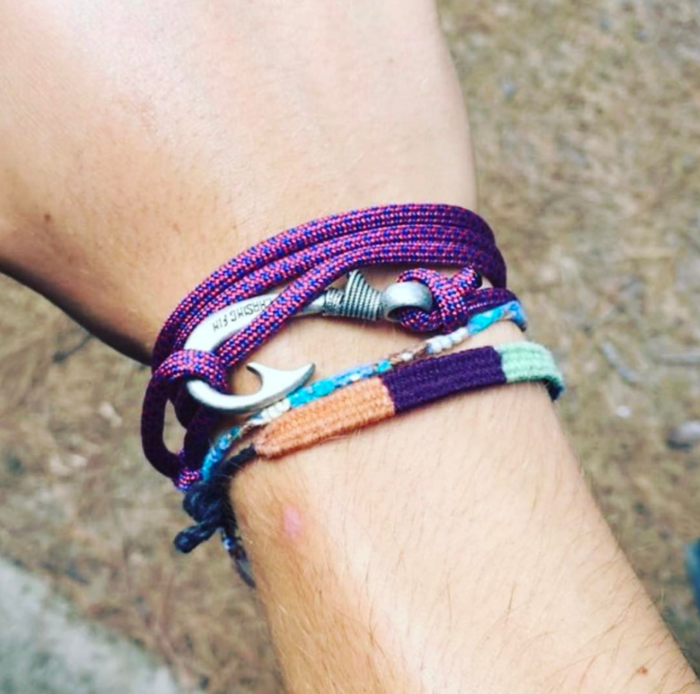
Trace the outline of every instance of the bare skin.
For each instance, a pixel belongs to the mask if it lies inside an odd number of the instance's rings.
[[[466,113],[432,3],[427,0],[302,0],[290,5],[261,0],[139,2],[0,0],[0,268],[48,296],[125,353],[147,362],[160,325],[181,297],[211,270],[243,248],[282,229],[320,215],[373,204],[422,200],[476,206],[475,177]],[[255,464],[238,477],[231,492],[243,526],[287,689],[291,692],[473,692],[535,694],[554,692],[700,693],[694,677],[595,506],[544,392],[535,386],[502,389],[449,402],[275,463]],[[385,353],[410,339],[394,331],[309,321],[278,337],[262,354],[269,363],[290,366],[313,358],[322,373]],[[518,338],[514,329],[501,325],[471,345]]]

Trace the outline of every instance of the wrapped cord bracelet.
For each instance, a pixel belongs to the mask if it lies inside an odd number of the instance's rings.
[[[185,472],[190,480],[197,479],[199,466],[207,450],[210,433],[218,422],[218,411],[192,398],[195,382],[209,392],[228,393],[227,371],[236,367],[324,294],[335,280],[360,267],[395,264],[414,266],[398,275],[398,284],[417,284],[429,289],[434,301],[431,310],[408,307],[395,312],[395,320],[414,332],[449,333],[465,323],[471,315],[516,298],[506,287],[506,265],[496,245],[493,232],[483,219],[465,208],[433,204],[403,204],[357,210],[312,221],[269,238],[228,261],[190,292],[166,321],[155,344],[152,367],[153,371],[144,399],[141,427],[144,454],[155,468],[176,482]],[[254,316],[240,329],[210,350],[192,347],[187,341],[199,326],[223,310],[222,323],[230,318],[226,308],[242,302]],[[166,406],[173,402],[179,420],[188,430],[180,453],[169,451],[163,439]],[[289,386],[281,396],[297,387],[296,370],[280,372]],[[421,265],[458,268],[450,278]],[[264,302],[260,294],[286,284],[279,294]],[[488,278],[493,287],[481,287],[481,276]]]

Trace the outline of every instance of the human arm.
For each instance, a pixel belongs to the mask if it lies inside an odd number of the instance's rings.
[[[4,61],[0,146],[3,152],[0,256],[5,269],[48,295],[121,348],[145,360],[162,321],[184,293],[226,258],[278,230],[326,213],[385,202],[428,201],[476,206],[474,171],[462,99],[430,2],[322,3],[306,1],[289,10],[268,2],[111,4],[101,3],[5,3],[0,31],[9,59]],[[275,463],[254,465],[237,479],[233,492],[289,691],[649,691],[692,691],[692,675],[596,510],[545,396],[535,387],[519,387],[461,398]],[[323,373],[385,353],[410,339],[392,331],[310,321],[281,335],[267,348],[267,361],[284,366],[313,358]],[[514,339],[518,333],[502,326],[480,340]]]

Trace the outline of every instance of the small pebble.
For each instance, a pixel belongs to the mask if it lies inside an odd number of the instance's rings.
[[[615,409],[615,413],[618,418],[628,419],[632,414],[631,410],[628,406],[624,405],[620,405]]]
[[[518,90],[517,84],[513,82],[509,81],[504,81],[501,86],[504,97],[508,100],[512,99],[516,94]]]
[[[667,445],[673,449],[687,449],[691,448],[700,442],[700,420],[688,420],[671,430],[668,435],[666,441]]]
[[[121,426],[123,422],[122,418],[117,412],[111,403],[104,401],[98,405],[97,411],[100,416],[107,421],[110,426],[117,428]]]

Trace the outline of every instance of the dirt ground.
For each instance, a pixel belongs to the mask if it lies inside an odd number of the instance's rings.
[[[482,209],[497,230],[511,269],[511,283],[529,308],[533,337],[554,347],[570,385],[560,410],[591,484],[622,545],[696,668],[700,666],[700,625],[684,575],[683,546],[700,533],[700,446],[678,451],[666,445],[669,430],[687,420],[700,419],[700,2],[696,0],[553,0],[472,2],[448,0],[442,3],[444,23],[470,108],[480,169]],[[184,687],[201,686],[208,692],[266,693],[280,691],[270,647],[251,593],[232,575],[227,558],[215,542],[184,558],[171,549],[172,534],[184,524],[177,493],[143,461],[138,438],[139,407],[147,372],[98,343],[42,299],[6,280],[0,280],[0,553],[50,581],[88,619],[121,632],[171,666]]]
[[[0,694],[202,694],[201,690],[184,689],[176,682],[172,672],[164,663],[154,663],[154,657],[122,635],[75,614],[75,610],[65,598],[55,594],[50,582],[0,557]]]

